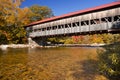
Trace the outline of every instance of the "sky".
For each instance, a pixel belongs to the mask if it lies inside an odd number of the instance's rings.
[[[21,7],[24,8],[25,7],[29,7],[36,4],[42,6],[46,6],[50,8],[53,12],[54,15],[57,16],[58,16],[72,12],[85,9],[98,6],[109,3],[116,1],[117,0],[26,0],[22,3]]]

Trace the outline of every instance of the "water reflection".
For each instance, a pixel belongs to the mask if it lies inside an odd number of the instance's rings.
[[[5,55],[3,50],[2,52],[0,49],[0,80],[37,80],[96,80],[94,79],[93,79],[96,74],[97,76],[96,70],[92,70],[96,68],[96,67],[92,65],[96,64],[97,56],[96,52],[96,48],[76,48],[73,47],[69,48],[33,48],[15,49],[8,49]],[[89,74],[88,78],[84,76],[88,75]],[[86,72],[86,70],[89,70],[90,72]],[[95,74],[91,74],[91,71],[94,73]],[[91,60],[92,62],[90,63],[89,61]],[[83,67],[86,66],[89,65],[88,67]],[[85,74],[81,74],[84,72],[85,72]],[[78,74],[79,76],[79,77],[77,76]],[[84,65],[82,64],[85,63]],[[101,78],[100,80],[102,80]]]

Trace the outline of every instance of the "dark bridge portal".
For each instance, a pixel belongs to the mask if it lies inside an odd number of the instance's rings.
[[[95,33],[113,32],[115,33],[120,31],[120,2],[112,2],[114,3],[106,4],[101,6],[93,7],[95,8],[90,8],[88,9],[75,12],[74,12],[60,16],[58,16],[50,18],[35,22],[32,23],[25,27],[28,32],[28,36],[31,38],[46,37],[58,36],[67,35],[82,34]]]

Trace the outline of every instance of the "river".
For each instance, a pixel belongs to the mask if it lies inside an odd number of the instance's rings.
[[[97,54],[96,52],[97,48],[83,47],[61,47],[59,48],[20,48],[16,49],[12,48],[8,48],[7,50],[0,50],[0,80],[104,80],[106,79],[102,76],[98,74],[97,69]]]

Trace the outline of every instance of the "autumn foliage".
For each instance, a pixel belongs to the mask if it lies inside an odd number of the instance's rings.
[[[54,39],[54,43],[58,43],[69,44],[96,44],[94,43],[99,44],[109,44],[113,43],[120,42],[120,34],[115,34],[105,33],[103,34],[97,34],[85,35],[71,36],[73,37],[68,36],[64,37],[58,37],[54,38],[56,37],[52,38],[49,38],[48,41],[53,42]]]
[[[100,50],[98,51],[99,57],[98,55],[99,63],[99,72],[110,79],[111,80],[119,80],[120,78],[120,44],[118,43],[114,45],[110,45],[106,47],[104,47],[104,50]]]
[[[20,8],[21,5],[24,0],[0,0],[0,44],[14,44],[12,43],[16,44],[21,43],[19,44],[25,43],[27,42],[26,33],[25,29],[24,31],[24,26],[32,22],[33,21],[39,20],[52,16],[52,12],[48,7],[40,6],[33,6],[29,8],[25,7],[27,8]],[[41,17],[36,19],[36,17],[37,17],[39,16]],[[39,13],[42,12],[44,13]],[[37,12],[34,12],[35,11]]]

